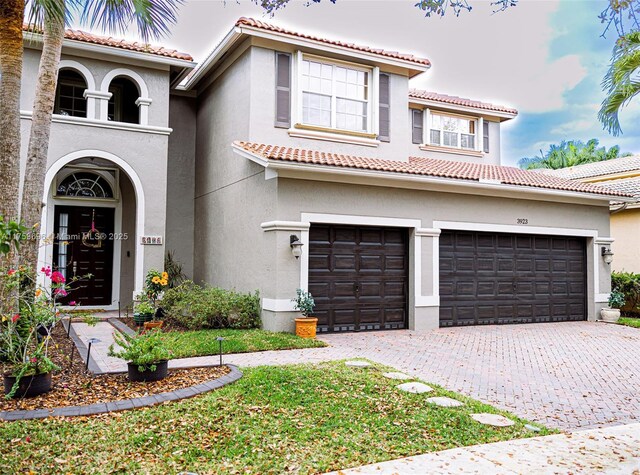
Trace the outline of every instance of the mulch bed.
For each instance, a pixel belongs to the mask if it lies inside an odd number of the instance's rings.
[[[163,325],[161,329],[164,332],[184,332],[189,330],[165,318],[163,321]],[[138,326],[134,321],[133,317],[122,317],[117,319],[135,331],[138,332],[142,330],[144,326]]]
[[[7,400],[0,394],[0,411],[25,410],[84,405],[142,397],[185,388],[218,378],[230,372],[227,366],[172,370],[164,380],[153,382],[129,382],[126,374],[94,375],[85,371],[84,363],[71,339],[67,338],[65,329],[60,324],[53,330],[49,353],[52,360],[63,369],[52,375],[53,388],[50,392],[37,397]],[[0,363],[0,373],[6,372],[7,368]]]

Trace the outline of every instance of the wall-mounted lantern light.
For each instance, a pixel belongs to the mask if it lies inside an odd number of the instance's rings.
[[[607,264],[611,264],[612,262],[614,253],[612,252],[610,248],[602,246],[601,250],[601,254],[605,263]]]
[[[291,251],[294,257],[297,259],[301,256],[303,243],[299,240],[298,236],[292,234],[291,236],[290,234],[290,243]]]

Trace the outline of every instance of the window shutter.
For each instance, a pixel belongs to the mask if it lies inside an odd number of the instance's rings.
[[[484,153],[489,153],[489,124],[486,120],[484,121],[483,122],[483,149]]]
[[[291,124],[291,54],[276,52],[276,88],[275,121],[275,126],[289,128]]]
[[[390,76],[387,74],[379,74],[379,130],[378,139],[383,142],[390,142]]]
[[[423,110],[412,109],[412,143],[417,144],[423,144]]]

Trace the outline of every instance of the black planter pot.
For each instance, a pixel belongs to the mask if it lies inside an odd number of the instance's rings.
[[[167,359],[159,362],[155,363],[156,368],[153,372],[149,369],[143,371],[139,371],[138,366],[130,362],[128,364],[128,377],[130,381],[137,382],[146,382],[162,380],[167,376],[168,364]]]
[[[18,390],[16,392],[13,397],[15,398],[28,397],[32,397],[40,395],[50,391],[52,388],[51,372],[30,376],[25,376],[20,379]],[[16,381],[16,377],[4,374],[4,395],[9,394]]]
[[[137,326],[141,326],[146,322],[151,321],[153,318],[153,313],[151,314],[146,314],[134,313],[133,320],[134,318],[134,322]]]
[[[46,325],[38,324],[36,328],[37,329],[37,333],[42,336],[45,337],[49,335],[52,328],[53,328],[53,324]]]

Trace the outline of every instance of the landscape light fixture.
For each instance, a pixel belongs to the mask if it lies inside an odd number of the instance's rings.
[[[290,234],[290,245],[292,252],[293,256],[297,259],[302,255],[302,248],[303,244],[296,235],[292,234],[291,236]]]
[[[605,263],[607,264],[611,264],[612,262],[614,253],[612,252],[610,248],[603,246],[601,249],[601,254]]]
[[[224,339],[224,338],[219,336],[215,339],[219,342],[219,366],[222,366],[222,347]]]
[[[86,358],[85,371],[89,370],[88,369],[92,344],[101,342],[101,340],[96,338],[89,338],[88,341],[87,357]]]

